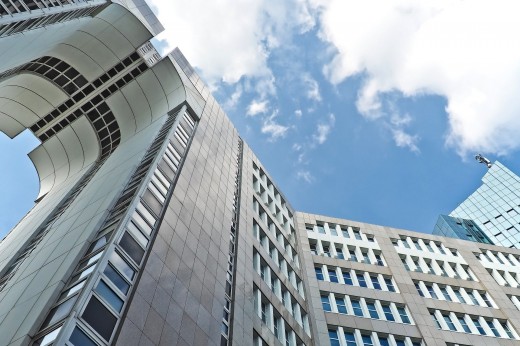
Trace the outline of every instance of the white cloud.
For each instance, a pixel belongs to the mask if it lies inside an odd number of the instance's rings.
[[[316,132],[313,136],[313,138],[314,142],[318,144],[322,144],[326,141],[331,130],[335,123],[335,118],[334,114],[330,114],[326,123],[319,123],[317,126]]]
[[[297,143],[294,143],[292,147],[293,150],[296,151],[300,151],[302,149],[302,145]]]
[[[249,105],[247,110],[246,115],[250,116],[254,116],[260,114],[265,114],[268,110],[268,101],[266,100],[261,101],[253,100]]]
[[[411,150],[412,152],[419,153],[420,151],[417,145],[417,143],[419,139],[417,135],[411,135],[405,132],[405,130],[401,128],[395,128],[391,130],[393,135],[393,138],[395,142],[398,147],[407,148]]]
[[[358,95],[357,106],[359,111],[369,118],[376,119],[385,115],[387,111],[381,97],[390,92],[399,92],[404,96],[434,94],[446,97],[449,128],[446,141],[462,155],[472,152],[482,151],[503,154],[520,147],[520,97],[520,42],[518,38],[520,23],[518,16],[520,5],[517,1],[499,0],[475,0],[471,1],[449,0],[375,0],[355,1],[333,0],[316,0],[320,13],[320,37],[335,49],[331,62],[323,70],[330,82],[339,83],[352,76],[363,74],[364,84]],[[397,142],[412,149],[417,137],[403,135],[402,130],[393,134]]]
[[[216,1],[194,0],[189,1],[175,0],[148,0],[166,30],[159,38],[166,41],[170,49],[178,46],[192,64],[201,70],[205,80],[211,85],[221,82],[236,83],[243,77],[256,79],[260,89],[267,90],[272,89],[273,76],[267,62],[271,50],[291,40],[293,33],[308,31],[314,24],[307,0],[290,0],[286,1],[270,0],[224,0]]]
[[[275,121],[275,119],[277,116],[277,110],[272,115],[264,119],[262,125],[261,132],[269,135],[269,141],[276,141],[277,139],[285,137],[290,127],[282,125]]]
[[[297,178],[305,181],[308,183],[310,183],[314,181],[314,178],[310,172],[306,170],[301,170],[297,172]]]
[[[297,118],[300,118],[302,115],[303,114],[301,109],[296,109],[294,113]]]
[[[314,101],[318,102],[322,100],[322,99],[319,88],[318,82],[314,79],[307,73],[304,73],[302,77],[304,85],[305,85],[307,89],[306,94],[307,98]]]
[[[242,85],[238,84],[234,91],[231,95],[229,99],[225,102],[225,107],[229,109],[233,108],[236,106],[240,99],[243,93],[243,89]]]

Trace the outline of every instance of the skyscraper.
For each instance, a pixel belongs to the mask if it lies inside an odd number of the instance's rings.
[[[450,214],[450,216],[473,220],[490,239],[494,243],[502,246],[520,248],[520,178],[497,160],[491,166],[482,179],[482,185],[457,207]]]
[[[245,144],[209,91],[179,50],[162,59],[149,41],[162,28],[144,2],[104,3],[79,3],[89,10],[81,15],[67,14],[77,3],[3,2],[1,7],[14,15],[1,17],[0,60],[0,130],[13,138],[27,128],[42,142],[30,155],[41,181],[36,205],[0,243],[0,345],[252,345],[384,345],[401,346],[433,345],[518,344],[520,251],[516,250],[296,212],[249,147]]]
[[[448,237],[459,238],[465,240],[473,241],[490,244],[494,244],[473,220],[464,219],[445,215],[440,215],[433,230],[432,234]]]

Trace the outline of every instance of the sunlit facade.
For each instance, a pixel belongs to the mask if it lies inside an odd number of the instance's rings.
[[[144,1],[105,2],[0,1],[0,131],[13,138],[28,129],[41,143],[29,154],[41,182],[36,204],[0,243],[0,345],[74,346],[141,345],[318,345],[347,346],[518,345],[520,320],[520,250],[440,237],[295,211],[249,146],[244,142],[210,91],[178,49],[162,58],[150,42],[163,29]]]
[[[465,200],[454,210],[450,214],[450,216],[473,220],[489,238],[495,244],[507,247],[511,247],[520,248],[520,178],[497,160],[487,172],[482,179],[482,185]]]

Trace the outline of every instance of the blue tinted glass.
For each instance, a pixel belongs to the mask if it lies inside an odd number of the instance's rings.
[[[122,293],[127,294],[130,286],[129,285],[123,278],[111,265],[107,265],[105,269],[104,273],[118,288]]]
[[[73,332],[69,340],[74,346],[97,346],[97,344],[92,341],[82,330],[77,327],[76,327]]]
[[[123,301],[115,294],[113,290],[109,288],[103,280],[100,280],[96,288],[96,292],[110,305],[118,312],[120,312],[123,305]]]

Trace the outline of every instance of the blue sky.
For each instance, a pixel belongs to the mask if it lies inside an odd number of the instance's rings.
[[[296,210],[430,233],[439,213],[448,213],[478,186],[487,168],[474,162],[473,155],[479,151],[492,159],[498,159],[515,172],[520,172],[520,164],[517,159],[520,142],[520,102],[516,95],[520,88],[520,44],[516,37],[520,25],[514,16],[518,5],[510,1],[372,1],[354,2],[341,0],[229,1],[210,2],[204,1],[150,0],[167,31],[160,37],[171,48],[178,46],[207,82],[245,140],[252,148]],[[38,188],[36,173],[25,156],[32,142],[29,136],[10,141],[0,137],[0,159],[11,164],[0,172],[3,184],[2,209],[10,211],[0,215],[0,234],[9,229],[30,207]],[[24,188],[18,193],[15,183]]]

